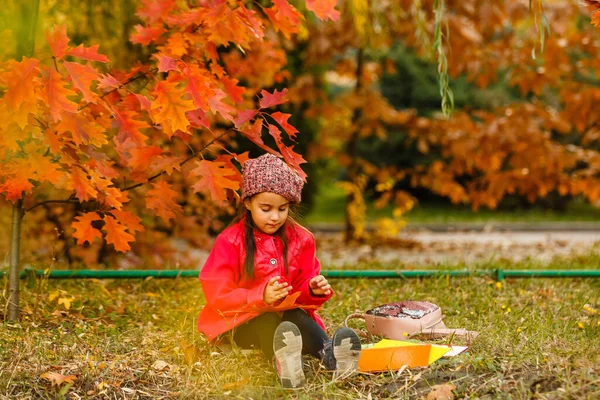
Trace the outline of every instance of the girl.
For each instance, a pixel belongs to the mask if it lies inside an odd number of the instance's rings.
[[[260,348],[269,359],[273,359],[283,388],[299,388],[305,381],[302,363],[302,352],[317,357],[337,376],[346,376],[356,369],[361,348],[358,336],[349,328],[338,328],[331,341],[325,331],[325,325],[314,310],[332,297],[333,291],[327,280],[320,273],[320,264],[316,256],[315,240],[311,233],[293,221],[288,215],[291,204],[300,203],[303,180],[280,159],[270,154],[246,161],[243,166],[242,199],[243,211],[239,219],[221,233],[200,273],[200,279],[207,302],[198,319],[198,328],[212,343],[228,334],[240,348]]]

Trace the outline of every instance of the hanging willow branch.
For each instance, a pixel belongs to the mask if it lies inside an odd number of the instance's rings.
[[[444,116],[448,117],[451,113],[454,107],[454,99],[452,90],[449,86],[448,63],[443,44],[444,40],[449,34],[447,23],[443,23],[443,19],[445,7],[445,0],[434,0],[434,7],[435,23],[433,49],[435,55],[437,53],[437,67],[438,77],[441,99],[441,107]],[[442,31],[442,25],[444,25],[446,33],[444,35]]]
[[[535,27],[538,33],[538,41],[540,49],[540,53],[543,53],[544,51],[545,38],[546,34],[550,35],[550,26],[548,21],[546,17],[543,12],[543,0],[529,0],[529,7],[530,11],[533,15]],[[532,59],[536,60],[536,47],[532,47]]]

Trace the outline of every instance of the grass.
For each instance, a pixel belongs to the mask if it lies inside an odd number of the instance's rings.
[[[240,398],[269,399],[286,398],[313,399],[422,398],[437,384],[452,382],[456,387],[454,394],[458,397],[489,399],[502,398],[525,399],[591,399],[600,397],[600,315],[584,305],[600,310],[600,279],[520,279],[499,283],[484,277],[403,280],[331,280],[337,294],[320,311],[330,330],[336,329],[349,313],[366,310],[380,304],[403,299],[421,299],[439,304],[443,309],[447,326],[467,328],[481,333],[467,354],[439,361],[427,368],[376,374],[362,374],[337,382],[313,360],[309,363],[308,386],[296,392],[283,392],[269,363],[260,354],[235,351],[228,354],[217,351],[195,330],[195,319],[205,300],[196,279],[167,280],[33,280],[22,282],[21,323],[0,323],[0,399],[109,398],[204,398],[219,399]],[[600,255],[558,260],[553,264],[541,266],[532,261],[524,264],[470,266],[481,268],[596,268]],[[67,376],[74,375],[72,382],[51,381],[41,376],[49,371]]]
[[[404,216],[408,223],[458,223],[462,222],[477,223],[500,222],[549,222],[600,221],[600,210],[581,200],[577,199],[569,203],[567,209],[563,212],[538,208],[510,210],[495,210],[483,209],[476,211],[467,206],[453,206],[449,204],[441,203],[436,204],[432,203],[418,204]],[[345,193],[332,182],[331,184],[320,186],[313,209],[306,213],[304,220],[306,224],[317,223],[342,223],[344,219]],[[371,221],[378,218],[392,216],[392,206],[381,209],[375,209],[372,202],[367,202],[367,220]]]

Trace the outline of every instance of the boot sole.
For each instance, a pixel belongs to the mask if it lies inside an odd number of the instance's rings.
[[[341,328],[334,334],[333,341],[333,353],[336,360],[336,369],[334,372],[334,378],[344,378],[349,376],[358,370],[358,363],[361,352],[361,348],[360,339],[352,329],[348,328]]]
[[[273,347],[278,368],[278,372],[282,386],[286,389],[296,389],[302,387],[305,383],[305,379],[302,362],[302,336],[297,326],[290,322],[284,321],[276,329],[273,341]]]

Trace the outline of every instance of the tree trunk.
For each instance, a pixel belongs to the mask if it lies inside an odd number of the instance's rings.
[[[358,108],[354,110],[352,118],[352,125],[353,131],[351,137],[346,146],[346,152],[350,158],[351,163],[348,169],[348,182],[357,184],[358,172],[358,164],[357,160],[358,154],[358,149],[359,131],[355,125],[356,125],[362,114],[362,110]],[[355,222],[350,214],[350,207],[353,202],[356,201],[354,193],[349,193],[346,198],[345,213],[345,241],[349,242],[356,239],[357,228]],[[356,60],[357,64],[356,69],[356,84],[354,89],[356,93],[360,92],[363,84],[362,77],[364,66],[364,51],[361,47],[357,53]]]
[[[21,225],[24,214],[23,204],[22,200],[18,200],[13,206],[12,222],[11,227],[10,259],[9,272],[8,311],[7,321],[16,321],[19,317],[19,295],[20,273],[20,251],[21,229]]]
[[[23,205],[23,200],[19,199],[13,205],[11,231],[9,275],[9,285],[7,315],[7,321],[16,321],[19,317],[20,253],[21,230],[23,217],[25,213]],[[21,12],[22,30],[18,36],[17,59],[19,61],[25,56],[31,58],[34,52],[36,30],[38,21],[39,5],[39,0],[32,0],[28,2],[21,3]]]

